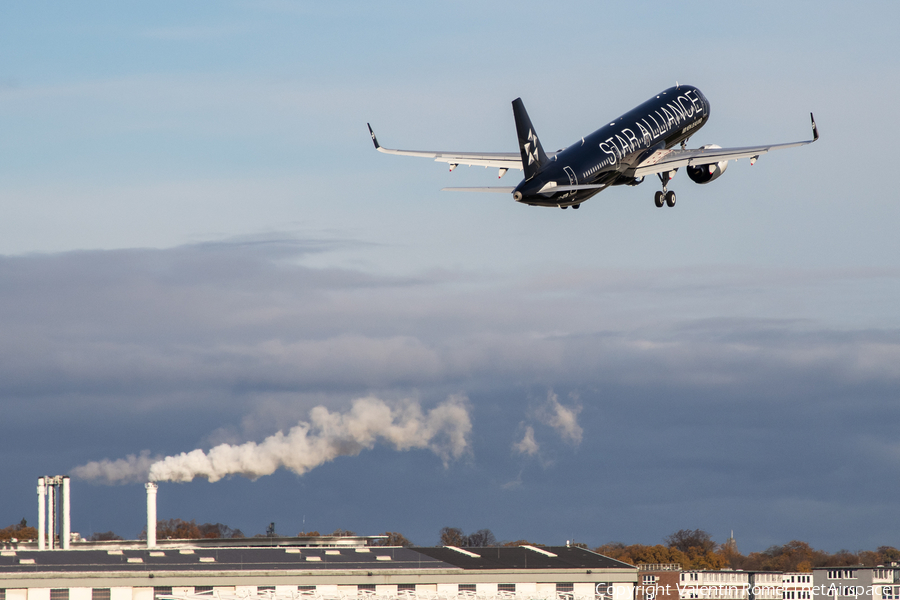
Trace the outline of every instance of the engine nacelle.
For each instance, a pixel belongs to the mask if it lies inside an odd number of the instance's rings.
[[[720,162],[704,165],[688,166],[686,169],[689,178],[696,183],[701,184],[706,184],[720,177],[725,171],[727,167],[728,161],[720,161]],[[709,149],[722,148],[717,145],[711,144],[702,146],[699,149]]]

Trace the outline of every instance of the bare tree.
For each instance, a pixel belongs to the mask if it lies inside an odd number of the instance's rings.
[[[332,536],[339,537],[351,537],[357,535],[353,531],[341,529],[339,528],[332,533]]]
[[[383,534],[387,537],[375,541],[374,545],[379,546],[399,546],[408,547],[414,545],[404,536],[398,532],[392,532],[388,531]]]
[[[713,552],[716,548],[716,544],[709,533],[700,529],[691,530],[681,529],[663,539],[664,543],[668,546],[687,554],[691,548],[697,548],[704,552]]]
[[[465,546],[474,547],[482,547],[495,546],[497,545],[497,541],[493,533],[488,529],[482,529],[466,537]]]
[[[202,538],[213,538],[236,539],[245,537],[241,530],[237,529],[233,529],[226,525],[221,523],[206,523],[199,526],[200,533]]]
[[[545,544],[537,543],[532,542],[524,539],[519,539],[519,540],[503,542],[500,544],[504,547],[516,547],[525,545],[536,546],[545,546]]]

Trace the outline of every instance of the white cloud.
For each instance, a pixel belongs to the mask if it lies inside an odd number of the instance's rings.
[[[577,446],[581,443],[583,435],[583,429],[578,423],[578,415],[581,411],[581,406],[566,407],[559,403],[558,396],[551,390],[548,394],[548,400],[546,408],[547,412],[547,423],[567,442]]]
[[[527,426],[522,440],[513,444],[513,449],[519,454],[523,454],[529,456],[533,456],[537,454],[540,448],[534,437],[534,430],[532,426]]]

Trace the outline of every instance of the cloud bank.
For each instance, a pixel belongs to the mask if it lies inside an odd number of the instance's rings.
[[[333,528],[371,526],[395,512],[395,528],[416,517],[408,532],[421,543],[433,543],[434,518],[540,540],[585,525],[583,498],[604,496],[604,508],[622,515],[621,533],[595,526],[598,543],[669,523],[667,515],[683,515],[678,527],[747,528],[761,510],[756,546],[770,546],[790,524],[800,524],[792,537],[826,545],[842,532],[820,533],[820,520],[839,514],[849,536],[886,514],[899,487],[884,486],[864,473],[898,467],[892,423],[900,419],[900,331],[892,298],[900,292],[900,274],[884,270],[790,271],[710,267],[680,270],[558,270],[498,278],[481,272],[428,272],[405,276],[377,275],[352,268],[310,267],[305,259],[339,248],[292,239],[228,241],[173,248],[0,257],[0,433],[8,442],[0,452],[14,489],[31,490],[35,474],[68,472],[97,481],[146,481],[154,464],[166,464],[161,479],[226,478],[215,486],[174,486],[160,501],[203,504],[226,487],[236,500],[235,512],[215,519],[252,530],[238,504],[249,494],[274,498],[302,486],[308,507]],[[79,486],[80,514],[100,524],[118,512],[126,527],[111,522],[102,529],[141,530],[127,506],[139,486]],[[524,506],[551,487],[572,490],[551,519],[519,528],[538,507]],[[371,507],[343,504],[327,491],[339,489],[345,476],[371,489]],[[410,501],[436,507],[425,514],[393,500],[412,472],[420,485]],[[12,520],[33,509],[31,493],[3,505]],[[872,529],[867,537],[834,541],[837,546],[890,543]],[[274,502],[261,510],[284,523],[300,517]],[[845,306],[856,306],[863,325],[831,318]],[[495,494],[510,480],[520,482],[498,511]],[[312,466],[349,453],[359,455],[328,470]],[[385,403],[363,406],[354,414],[352,401],[369,398]],[[672,531],[665,529],[642,537],[653,544]],[[469,400],[458,405],[447,398],[462,391]],[[435,470],[435,454],[451,468]],[[272,472],[245,489],[246,479]],[[340,521],[353,513],[362,525]],[[416,397],[421,407],[397,401]],[[462,447],[472,460],[456,460]],[[300,481],[288,469],[307,472]]]

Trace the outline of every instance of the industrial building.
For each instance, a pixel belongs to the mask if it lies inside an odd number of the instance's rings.
[[[0,557],[0,600],[153,600],[170,595],[182,597],[204,592],[219,598],[268,596],[282,598],[316,597],[341,598],[371,595],[391,597],[430,598],[464,597],[557,598],[588,598],[607,597],[611,600],[632,600],[636,568],[578,547],[511,547],[465,548],[450,547],[414,548],[357,545],[329,546],[305,546],[306,538],[249,538],[268,545],[227,546],[204,544],[174,543],[156,548],[78,549],[79,543],[69,550],[5,550]],[[363,543],[366,538],[352,538]]]
[[[0,548],[0,600],[160,600],[164,598],[248,598],[291,599],[303,597],[342,598],[365,596],[423,598],[539,598],[632,600],[637,568],[577,546],[545,547],[530,546],[470,548],[454,547],[386,547],[381,536],[326,536],[183,540],[156,540],[158,485],[147,482],[147,540],[86,542],[70,531],[69,478],[62,475],[38,479],[39,540],[19,540]]]
[[[16,540],[0,548],[0,600],[322,600],[360,598],[398,598],[406,600],[469,600],[501,598],[508,600],[846,600],[900,600],[900,566],[817,568],[811,573],[747,572],[736,570],[684,570],[676,563],[633,566],[576,546],[455,547],[383,547],[383,536],[325,536],[184,540],[156,540],[156,483],[147,483],[147,540],[87,542],[70,531],[69,477],[55,476],[38,479],[39,522],[37,540]]]

